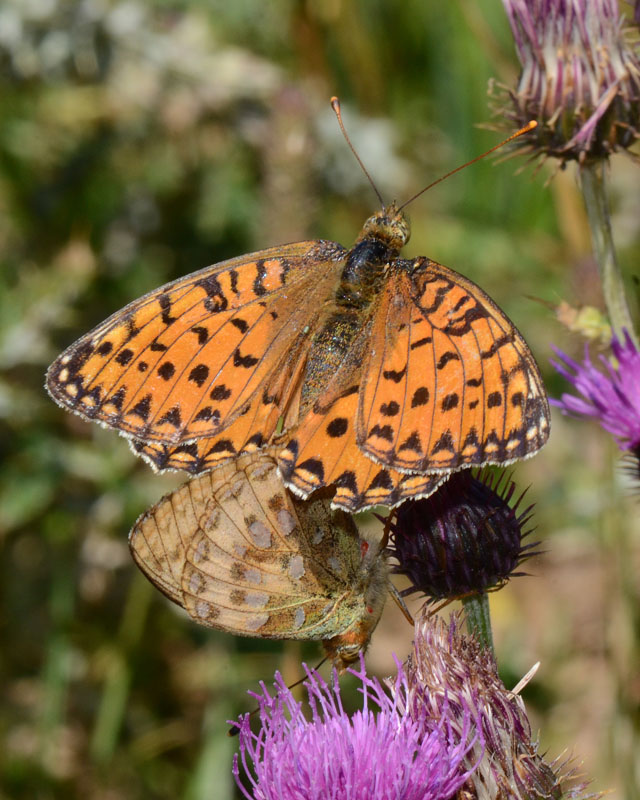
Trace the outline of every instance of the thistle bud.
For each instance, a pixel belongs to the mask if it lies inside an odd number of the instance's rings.
[[[488,470],[474,476],[470,470],[461,470],[453,475],[430,497],[406,502],[398,507],[388,522],[392,535],[390,553],[399,562],[392,570],[408,577],[413,585],[401,593],[405,595],[420,591],[433,600],[450,599],[483,592],[501,586],[513,575],[523,574],[515,571],[522,561],[533,554],[534,544],[523,545],[522,540],[531,532],[523,530],[531,518],[532,504],[520,513],[519,509],[524,493],[511,505],[516,489],[514,482],[504,477],[495,479]]]

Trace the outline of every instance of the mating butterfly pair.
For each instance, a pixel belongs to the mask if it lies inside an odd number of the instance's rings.
[[[394,204],[368,219],[353,248],[348,252],[335,242],[309,241],[274,248],[227,261],[171,283],[128,305],[59,356],[47,373],[47,389],[58,404],[123,432],[133,448],[156,469],[182,469],[199,475],[158,503],[136,523],[129,540],[137,564],[162,591],[200,622],[242,636],[322,639],[332,660],[341,670],[364,649],[380,615],[387,590],[392,591],[382,546],[360,539],[351,518],[341,510],[331,511],[325,498],[303,504],[284,490],[281,479],[294,493],[306,497],[322,487],[332,487],[332,507],[352,512],[382,503],[390,506],[431,493],[453,470],[483,464],[505,464],[535,453],[548,438],[549,408],[536,362],[520,334],[492,300],[470,280],[424,257],[406,261],[398,257],[410,226]]]

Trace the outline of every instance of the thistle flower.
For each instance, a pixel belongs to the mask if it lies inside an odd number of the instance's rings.
[[[558,400],[551,400],[552,404],[561,409],[563,413],[575,416],[582,415],[596,419],[605,430],[612,434],[621,450],[631,452],[636,458],[640,457],[640,353],[626,330],[622,341],[614,337],[611,344],[612,354],[615,362],[601,355],[599,359],[604,369],[598,369],[591,360],[586,346],[583,364],[575,361],[558,349],[553,348],[559,360],[550,360],[555,369],[572,384],[581,397],[566,393]]]
[[[499,112],[520,127],[533,118],[539,125],[517,142],[531,152],[566,160],[577,159],[581,162],[604,158],[619,148],[627,148],[637,139],[640,120],[640,60],[637,52],[625,38],[617,0],[503,0],[515,41],[517,52],[522,68],[517,88],[500,87],[510,100],[509,106]]]
[[[493,655],[473,638],[462,635],[459,631],[461,615],[453,615],[449,623],[427,613],[425,609],[415,628],[414,652],[405,665],[410,710],[421,709],[436,718],[446,710],[449,725],[461,735],[466,724],[464,715],[455,721],[457,710],[473,708],[472,716],[479,721],[481,735],[466,755],[467,763],[475,765],[460,796],[483,800],[534,800],[570,798],[580,797],[585,784],[573,785],[573,773],[560,761],[547,762],[538,751],[538,743],[532,739],[530,726],[522,699],[505,688],[499,677]]]
[[[448,599],[485,592],[506,582],[510,576],[522,574],[515,571],[522,561],[532,555],[535,544],[522,545],[522,540],[531,532],[523,529],[531,519],[532,505],[519,512],[524,492],[512,503],[516,488],[514,482],[504,477],[496,478],[487,470],[475,477],[470,470],[461,470],[451,476],[447,482],[429,497],[414,501],[408,501],[398,507],[388,525],[393,535],[390,551],[399,564],[391,570],[409,577],[412,586],[402,592],[403,596],[420,591],[433,600]]]
[[[386,690],[376,679],[367,677],[362,658],[359,671],[350,670],[361,682],[363,708],[350,716],[344,711],[336,673],[330,687],[316,672],[305,667],[307,678],[305,682],[311,719],[305,718],[302,703],[295,700],[278,673],[273,696],[262,684],[262,693],[255,696],[258,701],[261,727],[257,734],[251,731],[248,714],[240,719],[240,755],[234,758],[234,776],[244,796],[250,800],[367,800],[371,798],[395,798],[399,800],[448,800],[467,782],[482,751],[481,739],[464,697],[455,698],[455,729],[451,724],[447,702],[440,705],[437,718],[428,715],[425,707],[415,700],[409,709],[409,689],[407,677],[401,665],[390,689]],[[248,781],[248,789],[242,784],[240,765]]]

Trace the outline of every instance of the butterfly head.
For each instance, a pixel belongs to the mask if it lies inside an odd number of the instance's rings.
[[[390,249],[399,252],[408,241],[410,237],[410,225],[407,218],[394,202],[371,216],[365,223],[357,242],[366,239],[375,239],[381,241]]]

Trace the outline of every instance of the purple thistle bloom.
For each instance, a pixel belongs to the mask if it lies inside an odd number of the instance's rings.
[[[614,337],[611,346],[616,365],[606,358],[599,356],[605,371],[597,368],[592,362],[586,346],[584,362],[579,364],[557,348],[553,348],[559,360],[550,360],[555,369],[572,384],[582,397],[564,393],[560,400],[551,400],[552,404],[561,409],[563,413],[577,416],[581,415],[596,418],[602,427],[616,438],[620,449],[636,451],[640,445],[640,353],[626,330],[623,343]]]
[[[499,87],[511,102],[500,113],[519,127],[534,118],[538,123],[537,128],[519,140],[519,146],[535,153],[554,156],[563,160],[606,157],[619,148],[628,148],[637,138],[640,125],[640,61],[637,51],[626,38],[622,28],[623,21],[617,0],[503,0],[522,68],[517,88]]]
[[[306,719],[301,702],[297,702],[277,672],[274,695],[262,684],[262,693],[257,695],[261,725],[257,733],[252,732],[248,713],[239,720],[240,754],[234,757],[234,776],[244,796],[250,800],[369,800],[373,798],[393,798],[397,800],[448,800],[466,783],[483,751],[479,727],[464,697],[456,698],[456,727],[451,727],[446,701],[435,718],[427,713],[427,706],[408,702],[409,689],[404,669],[398,664],[398,675],[387,690],[374,678],[366,677],[362,656],[360,670],[349,670],[362,682],[363,708],[350,716],[344,711],[336,671],[331,687],[316,672],[305,667],[307,692],[311,719]],[[240,777],[240,764],[250,786],[244,787]],[[470,751],[477,755],[469,760]]]

